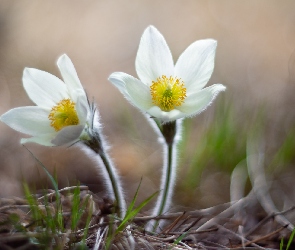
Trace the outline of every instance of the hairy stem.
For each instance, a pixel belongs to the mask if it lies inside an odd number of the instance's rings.
[[[168,152],[166,153],[167,159],[167,163],[165,167],[164,165],[161,187],[161,191],[157,201],[153,215],[157,216],[167,212],[171,203],[172,196],[173,192],[173,188],[175,180],[175,169],[176,165],[174,164],[173,163],[173,146],[171,145],[163,145],[167,147],[166,151]],[[158,222],[156,222],[153,227],[154,231],[158,225]]]
[[[154,209],[152,215],[157,216],[166,213],[169,209],[172,199],[174,188],[176,176],[177,156],[177,143],[180,139],[175,137],[179,134],[181,121],[168,123],[164,124],[160,127],[161,135],[162,139],[164,139],[163,143],[164,155],[164,160],[162,176],[161,181],[161,190],[159,195]],[[146,229],[151,231],[152,230],[157,230],[160,222],[158,221],[152,221],[148,223]]]
[[[123,193],[122,190],[121,184],[117,175],[117,173],[110,159],[106,153],[104,152],[100,154],[100,156],[104,164],[109,175],[110,180],[113,191],[115,197],[116,203],[116,211],[119,217],[122,218],[125,216],[126,208],[126,206]]]
[[[126,210],[126,205],[121,184],[120,179],[111,159],[107,153],[104,149],[103,144],[103,140],[101,136],[98,132],[94,132],[93,136],[91,136],[91,140],[88,140],[84,142],[88,147],[92,149],[95,153],[99,155],[105,167],[107,174],[104,175],[108,175],[106,180],[108,187],[108,188],[114,196],[115,200],[115,210],[119,217],[122,218],[125,216]]]

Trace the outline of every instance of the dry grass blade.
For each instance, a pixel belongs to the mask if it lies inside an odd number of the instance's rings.
[[[246,197],[239,200],[235,202],[228,208],[223,211],[216,216],[211,219],[202,225],[196,230],[198,231],[202,231],[219,224],[220,218],[231,218],[237,209],[241,208],[253,198],[252,195],[253,195],[251,191]]]
[[[65,192],[69,192],[74,190],[78,188],[81,190],[79,191],[88,190],[90,189],[86,186],[70,186],[72,187],[67,187],[59,190],[60,195],[61,194],[64,194]],[[49,200],[50,199],[51,199],[56,196],[56,192],[54,191],[50,192],[52,193],[45,194],[45,195],[38,198],[38,201],[41,201],[45,199],[45,198]]]
[[[279,246],[280,239],[286,235],[282,228],[278,228],[277,222],[269,219],[285,213],[293,211],[294,207],[281,212],[258,218],[256,213],[253,213],[253,207],[257,206],[258,202],[255,198],[253,190],[247,196],[240,200],[232,203],[228,203],[205,209],[200,210],[166,214],[158,217],[166,220],[169,226],[161,233],[151,235],[149,232],[145,232],[142,226],[148,219],[152,220],[156,217],[146,216],[139,216],[127,222],[125,228],[112,238],[109,250],[118,249],[202,249],[206,250],[215,249],[271,249]],[[94,213],[91,213],[91,221],[86,229],[78,222],[76,232],[62,232],[58,234],[47,234],[58,244],[52,244],[52,247],[61,247],[57,249],[65,249],[69,248],[68,239],[71,242],[82,242],[85,236],[85,245],[90,249],[101,249],[106,246],[107,239],[109,234],[105,232],[111,226],[112,230],[108,232],[115,232],[121,221],[114,218],[112,214],[104,212],[106,204],[95,195],[88,190],[81,191],[81,198],[87,196],[92,208],[94,208]],[[34,226],[27,221],[27,227],[22,228],[28,232],[25,236],[22,232],[1,234],[0,241],[1,246],[8,246],[19,239],[26,246],[28,242],[27,239],[31,237],[38,239],[43,235],[33,231]],[[71,215],[71,193],[75,190],[75,186],[64,190],[59,190],[61,196],[63,208],[62,216],[67,228],[71,230],[71,223],[67,224]],[[44,209],[45,205],[41,201],[47,202],[47,206],[55,201],[49,202],[52,192],[49,190],[47,194],[42,193],[42,199],[37,204],[44,213],[49,209]],[[0,208],[0,214],[9,211],[9,207],[25,210],[23,213],[27,213],[29,209],[28,205],[23,205],[24,202],[19,202],[20,205],[12,205],[8,206],[3,203],[2,213]],[[249,224],[248,218],[255,217],[255,223]],[[247,233],[242,232],[238,233],[240,227]],[[52,214],[56,213],[53,205],[53,209]],[[247,219],[242,221],[244,214]],[[241,214],[236,212],[241,210]],[[83,203],[83,199],[79,200]]]
[[[251,242],[245,238],[238,234],[237,234],[231,230],[228,229],[223,226],[219,225],[217,225],[218,228],[227,232],[235,236],[237,239],[242,241],[243,242],[241,243],[246,242],[245,246],[246,244],[251,245],[252,245],[257,248],[260,249],[264,249],[264,248],[254,243],[257,241],[253,242]],[[242,244],[242,247],[244,247],[244,244]]]
[[[164,234],[169,233],[178,222],[183,218],[184,218],[185,214],[185,212],[183,212],[183,214],[177,218],[168,226],[163,230],[162,229],[162,233],[161,231],[160,234]]]
[[[292,206],[292,207],[286,210],[281,212],[277,212],[269,215],[262,220],[255,226],[244,235],[246,236],[252,234],[254,232],[260,227],[264,224],[269,220],[274,218],[274,217],[278,215],[285,214],[295,209],[295,206]]]
[[[277,234],[281,231],[287,227],[285,226],[286,227],[282,227],[276,230],[275,231],[268,234],[260,237],[254,240],[246,242],[244,245],[245,246],[238,246],[238,248],[240,247],[244,247],[250,245],[254,243],[259,242],[263,240],[269,239],[271,237]],[[258,247],[261,249],[265,249],[266,248]],[[257,245],[256,246],[257,248]]]
[[[231,207],[232,203],[231,202],[227,202],[229,203],[226,203],[211,207],[204,209],[197,210],[191,211],[186,211],[186,215],[189,216],[191,216],[193,218],[205,216],[210,216],[213,214],[219,213],[224,210],[230,207]],[[139,216],[135,217],[133,221],[136,222],[146,221],[153,220],[158,220],[165,219],[169,220],[171,219],[175,219],[183,214],[183,212],[177,212],[175,213],[167,213],[162,215],[154,216]]]

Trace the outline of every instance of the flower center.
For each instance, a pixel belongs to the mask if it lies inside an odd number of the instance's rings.
[[[152,82],[152,84],[150,87],[150,91],[152,98],[154,104],[161,108],[161,110],[165,111],[167,112],[172,110],[176,107],[181,105],[186,97],[186,88],[184,87],[184,83],[181,79],[175,78],[171,76],[169,78],[164,75],[161,77],[157,78],[157,80]]]
[[[69,99],[64,99],[61,101],[55,106],[51,109],[51,111],[48,117],[50,121],[51,119],[51,123],[50,125],[57,131],[61,130],[64,127],[72,125],[76,125],[79,124],[79,119],[77,113],[75,109],[75,103],[73,102]]]

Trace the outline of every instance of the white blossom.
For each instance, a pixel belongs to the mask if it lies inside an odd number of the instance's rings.
[[[199,40],[191,44],[180,56],[175,65],[169,48],[162,34],[154,26],[149,26],[144,32],[141,39],[135,62],[136,71],[139,79],[122,72],[116,72],[111,74],[109,78],[110,82],[116,86],[129,102],[144,112],[165,122],[169,122],[181,118],[194,116],[206,109],[220,92],[225,90],[225,86],[221,84],[217,84],[204,88],[211,76],[214,68],[214,61],[217,42],[212,39]]]
[[[64,54],[58,58],[57,64],[62,75],[63,81],[51,74],[34,68],[25,68],[22,79],[24,88],[30,98],[37,106],[16,107],[10,110],[1,116],[0,120],[12,128],[22,133],[32,136],[33,137],[20,139],[22,143],[32,142],[47,146],[63,145],[73,143],[81,139],[87,138],[87,131],[89,127],[91,117],[90,110],[86,94],[81,84],[73,64],[68,56]]]

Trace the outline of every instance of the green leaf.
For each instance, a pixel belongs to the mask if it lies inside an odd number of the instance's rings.
[[[177,244],[187,235],[187,232],[184,233],[177,238],[174,242],[174,244],[178,245]]]
[[[284,238],[282,238],[280,244],[280,250],[283,250],[284,242]]]
[[[291,244],[293,241],[293,239],[295,235],[295,228],[294,228],[290,237],[288,241],[286,250],[289,250],[289,248]]]
[[[139,212],[142,208],[148,204],[159,192],[160,191],[158,191],[154,193],[142,202],[139,205],[139,206],[134,209],[135,202],[137,198],[139,189],[142,181],[142,177],[141,180],[135,194],[133,199],[130,204],[127,210],[126,214],[121,223],[118,227],[115,233],[117,233],[121,231],[125,228],[127,223],[133,219]]]
[[[59,196],[58,184],[57,183],[53,177],[49,172],[47,169],[39,159],[35,157],[33,153],[25,146],[23,145],[26,149],[39,164],[44,170],[48,176],[53,186],[57,196],[58,201],[60,197]]]

